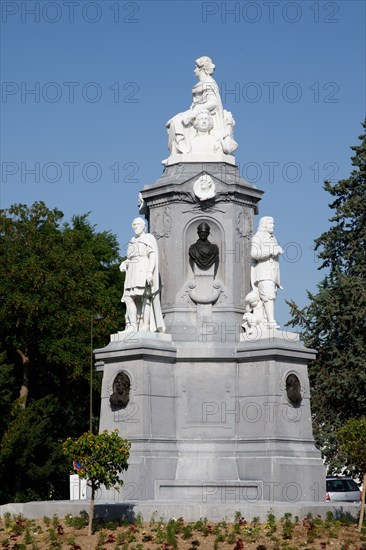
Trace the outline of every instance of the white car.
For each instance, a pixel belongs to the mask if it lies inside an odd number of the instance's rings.
[[[326,476],[326,501],[360,502],[361,498],[361,493],[359,487],[353,479],[349,477],[333,476]]]

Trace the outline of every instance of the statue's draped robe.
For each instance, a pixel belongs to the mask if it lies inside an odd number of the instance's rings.
[[[185,154],[191,152],[191,141],[197,132],[190,123],[183,122],[191,118],[193,112],[197,115],[200,110],[208,110],[212,116],[213,122],[213,127],[210,133],[220,144],[224,152],[229,154],[236,150],[237,144],[232,137],[232,127],[227,121],[227,117],[228,113],[223,108],[218,85],[212,77],[207,76],[206,80],[198,82],[192,89],[192,104],[190,109],[184,112],[179,113],[167,122],[168,134],[168,146],[171,154],[181,153]]]
[[[275,237],[270,233],[266,231],[259,231],[252,237],[251,247],[255,254],[255,259],[253,262],[251,270],[251,282],[253,290],[261,281],[269,281],[273,282],[276,289],[280,287],[280,271],[278,257],[270,257],[271,254],[278,243]]]
[[[219,256],[219,251],[217,245],[211,243],[207,240],[203,240],[199,239],[196,243],[192,244],[189,249],[189,255],[191,259],[195,262],[200,269],[207,270],[213,265],[218,262]]]
[[[159,291],[157,292],[159,288],[159,277],[158,250],[155,237],[149,233],[145,233],[138,237],[132,237],[128,245],[127,252],[127,265],[124,288],[124,292],[122,298],[123,303],[126,296],[134,297],[143,295],[146,288],[146,279],[149,271],[153,272],[153,282],[151,286],[151,292],[153,295],[151,307],[150,322],[150,332],[165,332],[165,326],[161,310]]]

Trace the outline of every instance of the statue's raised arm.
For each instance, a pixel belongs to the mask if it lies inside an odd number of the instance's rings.
[[[231,113],[223,109],[222,103],[218,86],[212,76],[215,66],[209,57],[203,56],[196,60],[194,73],[199,82],[192,88],[192,103],[189,109],[172,117],[166,124],[168,131],[168,147],[171,155],[163,164],[173,164],[174,162],[204,160],[220,161],[230,156],[227,160],[232,161],[232,153],[239,147],[233,138],[234,119]],[[200,113],[204,113],[205,122],[201,120]]]

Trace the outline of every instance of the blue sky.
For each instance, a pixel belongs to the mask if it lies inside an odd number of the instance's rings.
[[[329,197],[322,189],[323,180],[330,177],[335,180],[349,176],[351,145],[357,144],[365,114],[365,3],[360,1],[274,1],[210,2],[87,0],[22,1],[2,0],[1,64],[2,68],[1,129],[1,207],[5,208],[16,202],[31,204],[38,199],[62,210],[66,217],[91,211],[91,220],[101,230],[110,230],[118,236],[122,255],[131,234],[130,222],[137,213],[137,192],[162,174],[161,160],[167,157],[166,120],[190,106],[195,58],[208,54],[216,64],[215,78],[221,88],[225,108],[233,113],[236,121],[235,138],[239,145],[236,157],[242,176],[266,192],[260,204],[260,215],[274,215],[276,223],[276,235],[286,253],[280,264],[284,291],[279,294],[276,306],[278,320],[283,324],[289,319],[289,311],[284,299],[293,299],[301,306],[306,304],[306,289],[313,290],[322,276],[312,249],[314,239],[329,227]]]

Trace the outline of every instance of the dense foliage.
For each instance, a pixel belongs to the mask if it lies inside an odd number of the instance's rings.
[[[338,439],[340,443],[340,451],[349,465],[352,466],[355,471],[359,473],[360,477],[363,481],[362,499],[360,515],[358,528],[361,531],[364,516],[365,502],[366,478],[366,416],[363,416],[357,419],[352,418],[345,423],[338,431]]]
[[[63,213],[56,209],[50,211],[43,202],[29,207],[19,204],[0,212],[0,301],[0,503],[51,498],[68,498],[68,479],[69,467],[62,452],[62,442],[69,436],[78,436],[89,427],[89,385],[92,330],[94,348],[108,344],[109,333],[123,328],[124,314],[120,301],[123,285],[123,278],[118,268],[119,256],[116,237],[109,232],[97,232],[88,219],[88,215],[74,216],[70,223],[63,223]],[[94,375],[94,412],[98,415],[100,404],[100,375]],[[97,314],[104,317],[98,322],[95,318]]]
[[[326,458],[330,471],[338,470],[345,464],[338,452],[337,431],[348,418],[358,418],[366,411],[366,148],[366,134],[360,136],[361,144],[351,148],[356,153],[352,158],[353,169],[348,179],[341,180],[333,185],[325,181],[325,190],[335,199],[329,206],[335,212],[331,220],[332,226],[315,241],[319,257],[322,261],[320,269],[326,269],[326,275],[319,285],[316,294],[308,294],[310,302],[305,308],[299,309],[294,302],[290,303],[292,314],[292,325],[301,327],[306,344],[318,351],[317,360],[309,365],[309,373],[312,392],[312,407],[315,437]]]
[[[87,479],[87,485],[91,488],[89,522],[89,535],[92,535],[92,526],[94,511],[95,492],[103,485],[108,489],[114,486],[117,488],[124,483],[118,475],[128,468],[127,462],[129,457],[130,443],[125,439],[120,438],[117,430],[111,433],[106,430],[99,434],[94,434],[90,432],[85,433],[77,439],[73,441],[70,437],[63,443],[63,450],[65,454],[69,459],[70,463],[74,460],[78,461],[81,466],[77,473],[81,479]]]

